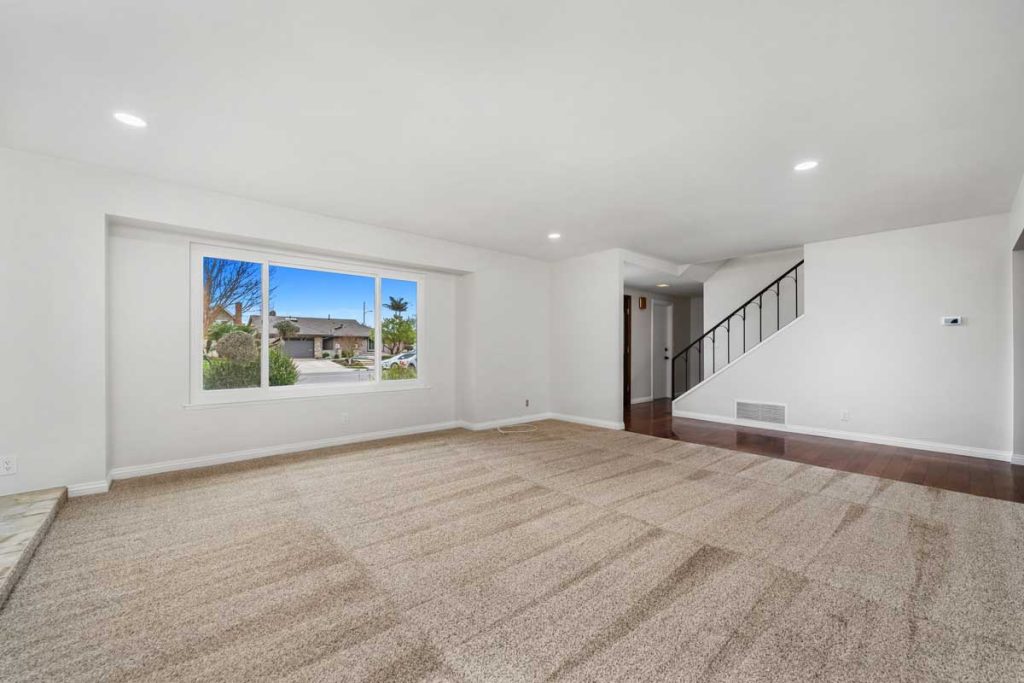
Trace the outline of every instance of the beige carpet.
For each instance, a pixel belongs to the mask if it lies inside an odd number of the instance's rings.
[[[117,484],[108,495],[74,499],[62,510],[0,616],[0,676],[4,681],[231,680],[521,681],[544,680],[1021,680],[1024,675],[1024,506],[653,437],[547,422],[533,435],[454,431]]]

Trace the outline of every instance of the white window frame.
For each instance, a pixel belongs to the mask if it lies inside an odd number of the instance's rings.
[[[273,251],[206,242],[191,242],[189,257],[190,280],[189,387],[189,404],[195,406],[229,404],[303,398],[325,397],[427,388],[422,343],[425,337],[425,273],[401,270],[370,264],[281,251]],[[269,386],[269,272],[271,265],[374,278],[374,357],[375,371],[373,379],[364,382],[352,383]],[[260,264],[262,273],[261,320],[260,340],[261,387],[207,390],[203,388],[203,348],[204,340],[203,317],[203,259],[207,257],[236,260]],[[383,278],[416,282],[417,379],[383,380],[381,376],[381,358],[383,346],[381,335],[381,292]]]

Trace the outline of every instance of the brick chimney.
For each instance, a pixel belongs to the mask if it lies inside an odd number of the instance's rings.
[[[240,302],[236,302],[234,306],[235,308],[234,317],[234,321],[236,325],[242,325],[242,305]]]

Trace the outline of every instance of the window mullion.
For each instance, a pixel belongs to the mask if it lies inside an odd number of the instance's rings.
[[[261,304],[261,321],[260,368],[261,379],[260,386],[262,391],[269,391],[269,290],[269,261],[263,260],[261,266],[262,273],[261,282],[262,289]]]
[[[382,381],[382,352],[383,344],[381,320],[381,310],[382,306],[381,293],[381,276],[376,274],[375,279],[374,331],[374,340],[375,338],[374,350],[375,384],[380,384]]]

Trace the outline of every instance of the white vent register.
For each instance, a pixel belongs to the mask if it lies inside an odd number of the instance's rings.
[[[736,418],[741,419],[762,422],[777,424],[786,424],[786,406],[782,404],[760,403],[741,401],[736,401]]]

